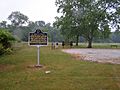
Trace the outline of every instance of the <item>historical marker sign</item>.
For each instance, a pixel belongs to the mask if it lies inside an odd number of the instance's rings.
[[[38,47],[37,54],[38,52],[38,56],[36,57],[38,57],[37,61],[37,65],[35,66],[39,67],[42,67],[42,65],[40,65],[40,49],[39,51],[41,45],[42,46],[47,46],[47,40],[48,42],[47,33],[42,32],[40,29],[38,29],[34,32],[30,32],[29,35],[29,45],[33,46],[37,46]]]
[[[34,32],[30,32],[29,35],[29,45],[36,46],[46,46],[47,44],[48,38],[47,37],[47,33],[43,33],[40,29],[38,29]]]

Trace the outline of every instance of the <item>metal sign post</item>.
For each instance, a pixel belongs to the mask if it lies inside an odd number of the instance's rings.
[[[38,67],[42,67],[42,65],[40,65],[40,46],[47,46],[48,39],[47,34],[48,33],[43,32],[39,29],[38,29],[34,32],[30,32],[29,35],[29,45],[32,46],[37,46],[37,50],[38,48],[37,53],[37,65],[34,66]]]
[[[37,65],[35,66],[40,66],[40,46],[38,44],[37,49],[38,47],[37,55],[38,53],[37,60]]]

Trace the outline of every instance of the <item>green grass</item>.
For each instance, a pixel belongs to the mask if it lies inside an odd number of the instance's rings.
[[[9,55],[4,55],[0,57],[0,90],[120,90],[120,65],[106,64],[102,64],[93,62],[89,62],[77,60],[74,60],[74,58],[68,54],[61,52],[61,50],[59,49],[55,50],[51,50],[50,47],[41,47],[40,50],[40,63],[45,66],[42,68],[28,68],[28,66],[33,65],[35,65],[37,62],[37,48],[35,47],[31,47],[25,44],[26,45],[19,45],[21,46],[15,49],[18,50],[14,52],[16,53]],[[47,74],[46,75],[45,71],[51,71],[51,73]]]
[[[120,49],[120,43],[92,43],[92,48],[97,48],[104,49]],[[72,48],[87,48],[88,44],[89,43],[79,43],[79,46],[76,46],[76,43],[74,43]],[[70,48],[70,45],[65,45],[64,48]],[[62,48],[62,46],[60,42],[59,44],[59,48]],[[117,45],[117,48],[115,47],[111,47],[111,45]],[[50,44],[51,46],[51,43]]]
[[[120,43],[92,43],[92,47],[95,48],[100,48],[104,49],[102,48],[107,49],[116,49],[116,47],[111,47],[111,45],[117,45],[117,49],[120,49]],[[88,44],[89,43],[79,43],[79,46],[75,47],[77,46],[73,46],[76,48],[86,48]],[[75,44],[74,43],[74,45],[75,45]]]

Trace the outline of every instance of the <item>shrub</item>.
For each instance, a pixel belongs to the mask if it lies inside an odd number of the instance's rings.
[[[0,54],[1,56],[4,52],[4,49],[2,44],[0,44]]]
[[[7,51],[9,50],[7,49],[11,49],[12,44],[12,40],[13,42],[15,40],[13,36],[11,35],[12,34],[7,31],[8,30],[3,29],[0,29],[0,54],[2,54]]]

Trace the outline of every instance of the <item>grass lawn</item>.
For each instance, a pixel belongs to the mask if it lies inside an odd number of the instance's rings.
[[[42,68],[28,68],[28,66],[33,65],[35,65],[37,62],[37,48],[35,47],[31,47],[27,45],[21,45],[20,47],[15,50],[17,50],[14,54],[8,55],[4,55],[0,57],[0,90],[120,90],[120,65],[106,64],[102,64],[93,62],[89,62],[77,60],[73,60],[75,59],[70,55],[62,52],[61,51],[60,49],[55,50],[51,50],[50,47],[41,47],[40,50],[40,63],[45,66]],[[46,75],[45,71],[51,71],[51,73],[47,74]]]
[[[117,49],[120,49],[120,43],[92,43],[93,48],[97,48],[108,49],[116,49],[116,47],[111,47],[111,45],[117,45]],[[88,43],[79,43],[79,46],[76,47],[76,46],[73,47],[77,48],[86,48],[88,45]],[[75,45],[75,43],[73,44]]]

